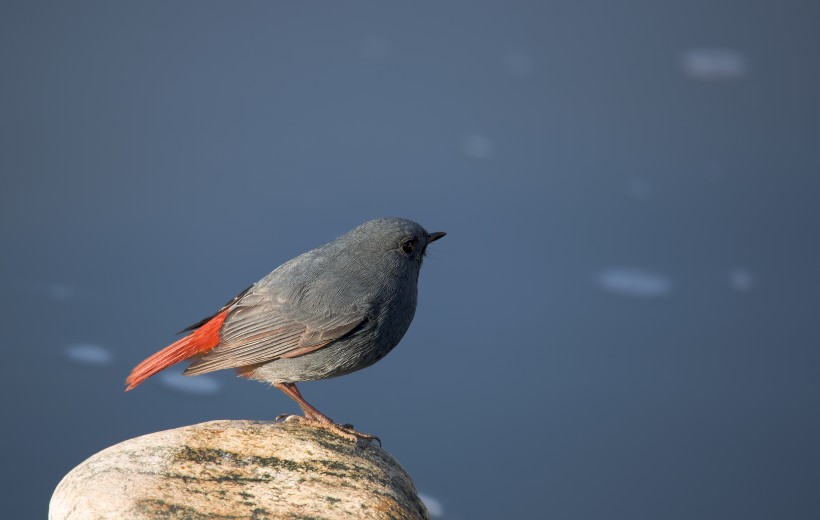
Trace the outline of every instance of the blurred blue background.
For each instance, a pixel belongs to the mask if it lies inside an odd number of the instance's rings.
[[[285,261],[374,217],[403,216],[450,234],[433,247],[423,269],[416,320],[400,346],[378,365],[351,376],[302,385],[305,397],[330,416],[377,435],[410,472],[436,518],[813,519],[820,517],[820,318],[818,223],[820,219],[820,8],[817,3],[728,1],[332,3],[238,2],[6,2],[0,3],[0,192],[2,371],[3,517],[44,518],[50,493],[64,474],[90,455],[116,442],[153,431],[223,418],[269,419],[298,408],[280,392],[223,373],[184,380],[165,374],[124,395],[122,382],[134,364],[174,340],[174,332],[194,322]]]

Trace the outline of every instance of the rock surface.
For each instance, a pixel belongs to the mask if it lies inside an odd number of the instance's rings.
[[[294,422],[269,422],[221,420],[154,433],[128,440],[97,453],[69,472],[57,486],[50,503],[49,518],[53,520],[74,519],[235,519],[300,518],[428,519],[427,511],[419,499],[411,479],[397,461],[375,444],[357,444],[323,429]]]

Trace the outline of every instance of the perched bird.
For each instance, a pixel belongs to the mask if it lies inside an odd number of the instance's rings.
[[[148,358],[135,367],[126,380],[127,390],[131,390],[156,373],[183,360],[194,360],[182,374],[197,375],[233,367],[241,377],[270,383],[296,401],[304,413],[304,420],[331,428],[349,436],[371,438],[346,426],[337,425],[303,398],[296,386],[297,382],[337,377],[370,366],[381,359],[399,343],[413,319],[417,302],[417,281],[427,245],[445,236],[444,232],[429,233],[417,223],[402,218],[382,218],[365,223],[334,240],[288,261],[231,300],[216,313],[181,331],[189,334]]]

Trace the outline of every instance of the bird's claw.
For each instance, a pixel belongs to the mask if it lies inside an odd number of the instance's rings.
[[[341,430],[352,436],[358,441],[365,441],[368,443],[375,440],[381,448],[382,442],[379,437],[370,434],[366,434],[359,432],[355,430],[352,424],[347,423],[342,425],[335,425]]]
[[[354,429],[353,425],[349,424],[340,424],[330,421],[327,422],[315,419],[297,416],[301,421],[332,432],[338,435],[356,442],[363,441],[364,445],[374,440],[378,441],[379,447],[383,446],[381,440],[376,436],[359,432]]]
[[[306,414],[305,416],[286,414],[281,414],[275,417],[275,422],[283,423],[290,422],[297,422],[311,425],[328,430],[338,435],[354,441],[357,443],[362,440],[365,445],[373,440],[377,441],[380,448],[383,444],[378,436],[358,432],[351,423],[338,424],[325,416],[310,416]]]

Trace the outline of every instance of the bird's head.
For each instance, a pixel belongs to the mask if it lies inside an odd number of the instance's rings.
[[[445,236],[445,232],[435,232],[429,233],[420,225],[412,221],[401,218],[382,218],[367,222],[354,229],[348,234],[353,240],[360,251],[367,252],[367,258],[373,258],[375,262],[384,263],[389,270],[397,275],[413,274],[417,277],[427,248],[429,244]]]

